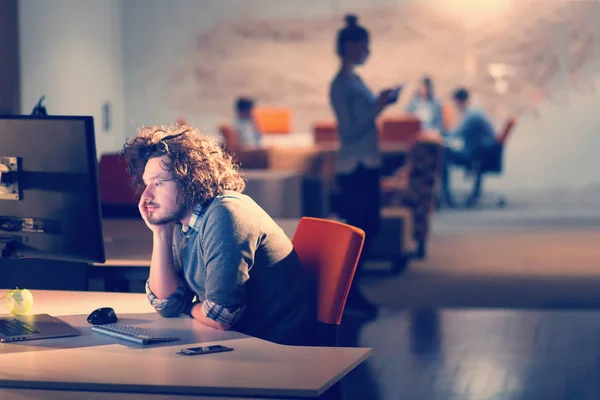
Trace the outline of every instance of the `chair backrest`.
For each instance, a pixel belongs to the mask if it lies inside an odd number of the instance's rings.
[[[121,206],[125,205],[138,206],[140,195],[136,194],[131,185],[131,178],[126,169],[126,162],[117,154],[103,154],[100,159],[99,164],[99,185],[101,201],[102,205],[117,205]]]
[[[339,143],[337,128],[336,124],[332,122],[317,122],[313,124],[313,138],[315,144],[334,143]]]
[[[264,134],[289,134],[292,130],[292,113],[288,108],[278,107],[258,107],[253,110],[253,115],[260,131]]]
[[[516,125],[516,121],[515,117],[510,117],[506,122],[506,123],[503,129],[498,137],[498,142],[502,144],[505,144],[513,130],[514,126]]]
[[[503,173],[503,160],[504,146],[511,134],[516,124],[516,120],[514,117],[510,117],[506,122],[502,130],[497,137],[497,144],[486,150],[482,159],[480,167],[481,172],[486,173],[499,174]]]
[[[450,102],[445,102],[442,106],[442,123],[445,131],[449,132],[453,130],[456,124],[456,113],[453,104]]]
[[[317,285],[318,321],[325,324],[336,325],[340,324],[347,297],[362,250],[365,234],[361,229],[335,221],[308,217],[303,217],[299,223],[292,240],[295,249],[304,268],[310,271]]]
[[[415,143],[418,138],[421,131],[421,123],[419,119],[413,116],[403,116],[405,117],[390,118],[390,117],[383,119],[381,124],[380,135],[382,142],[402,143],[411,146]]]
[[[218,126],[218,130],[221,135],[223,139],[223,143],[225,147],[231,150],[235,150],[237,148],[238,142],[237,136],[232,126],[227,124],[222,124]]]

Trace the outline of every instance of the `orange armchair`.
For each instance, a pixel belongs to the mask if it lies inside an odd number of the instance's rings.
[[[334,346],[337,342],[337,333],[353,278],[362,250],[365,234],[363,230],[349,225],[334,221],[307,217],[303,217],[299,223],[292,240],[295,249],[304,268],[310,271],[317,285],[317,299],[319,328],[317,332],[317,344]]]

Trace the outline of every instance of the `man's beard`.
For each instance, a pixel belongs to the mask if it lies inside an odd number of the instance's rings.
[[[156,218],[152,215],[148,215],[148,222],[154,225],[161,225],[179,221],[183,219],[186,215],[188,209],[187,205],[178,198],[177,201],[176,209],[161,218]]]

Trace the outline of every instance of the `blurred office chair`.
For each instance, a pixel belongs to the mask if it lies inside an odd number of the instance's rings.
[[[290,109],[282,107],[256,107],[253,111],[253,115],[260,131],[263,134],[289,134],[292,130],[292,113]]]
[[[337,342],[338,331],[347,298],[357,265],[361,254],[365,236],[364,230],[335,221],[308,217],[303,217],[299,223],[292,240],[295,249],[304,268],[308,269],[316,283],[318,312],[318,326],[316,338],[317,345],[335,346]]]
[[[387,117],[382,120],[380,130],[379,128],[381,143],[387,143],[404,144],[408,150],[417,140],[421,132],[421,123],[419,119],[413,116],[405,116],[393,118],[391,117]]]
[[[138,203],[141,195],[136,193],[131,184],[131,178],[127,171],[126,165],[126,161],[117,154],[102,154],[99,163],[98,176],[99,174],[99,185],[102,213],[103,217],[111,218],[128,217],[139,217]]]
[[[385,177],[394,174],[399,168],[403,167],[406,163],[407,154],[417,141],[422,134],[421,123],[419,119],[411,115],[406,115],[398,117],[388,117],[382,118],[378,128],[378,132],[382,151],[382,164],[380,170],[381,175]]]
[[[269,150],[265,148],[247,149],[240,147],[237,136],[232,125],[226,124],[220,124],[218,127],[218,131],[222,137],[224,150],[231,155],[234,159],[244,170],[255,169],[269,169]]]
[[[238,141],[234,128],[228,124],[220,124],[218,127],[218,132],[222,137],[224,148],[229,151],[237,151]]]
[[[515,117],[510,117],[506,122],[502,130],[497,137],[496,143],[491,147],[482,152],[480,156],[476,157],[469,169],[474,177],[474,186],[481,185],[481,181],[486,174],[493,174],[498,175],[503,173],[503,161],[504,147],[515,127],[516,121]],[[495,203],[498,207],[504,207],[506,204],[506,198],[502,195],[492,195]],[[476,202],[467,205],[473,207],[480,203],[481,199],[479,197]],[[486,194],[483,192],[481,198]]]
[[[447,132],[452,132],[455,128],[457,124],[457,117],[456,112],[452,103],[453,102],[445,102],[442,106],[442,118],[444,130]]]
[[[336,123],[332,122],[315,122],[312,128],[314,144],[319,146],[324,145],[338,145],[339,141]]]
[[[38,116],[46,116],[49,114],[48,113],[44,104],[43,106],[43,101],[45,100],[45,96],[41,96],[41,97],[38,102],[33,109],[31,115]]]

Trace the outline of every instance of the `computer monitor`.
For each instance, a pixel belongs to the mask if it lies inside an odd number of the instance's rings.
[[[88,116],[0,116],[0,242],[1,258],[34,258],[84,262],[105,262],[98,183],[97,162],[93,118]]]

